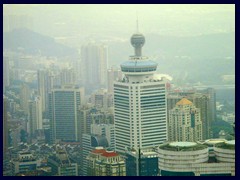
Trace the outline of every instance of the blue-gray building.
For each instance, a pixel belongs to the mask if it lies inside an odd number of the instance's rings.
[[[61,88],[57,89],[53,89],[52,91],[49,95],[49,108],[51,136],[51,143],[55,143],[59,141],[72,142],[81,140],[80,139],[80,123],[78,119],[77,112],[80,105],[82,101],[84,90],[77,87],[69,85],[66,85]]]
[[[136,150],[130,151],[129,150],[126,154],[126,176],[156,176],[159,174],[158,165],[158,158],[157,153],[149,149],[150,150],[138,151],[140,150],[134,151]]]

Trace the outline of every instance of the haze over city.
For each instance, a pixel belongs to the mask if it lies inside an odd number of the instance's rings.
[[[34,175],[41,176],[165,176],[184,175],[188,176],[235,175],[235,5],[231,4],[63,4],[3,4],[3,99],[4,111],[3,144],[4,148],[3,175],[10,176]],[[169,154],[177,157],[168,159]],[[181,159],[186,159],[187,167]],[[193,152],[198,155],[190,158]],[[186,150],[186,155],[180,152]],[[214,167],[219,168],[213,172]],[[196,161],[196,166],[191,165]],[[182,169],[177,167],[182,164]]]

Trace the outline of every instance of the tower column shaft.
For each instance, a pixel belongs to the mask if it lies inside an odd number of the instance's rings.
[[[142,56],[142,51],[141,47],[135,47],[135,56]]]

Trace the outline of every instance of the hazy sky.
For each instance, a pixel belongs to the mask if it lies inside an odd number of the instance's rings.
[[[235,4],[217,4],[197,5],[193,4],[189,5],[185,4],[124,4],[112,5],[105,4],[91,5],[87,4],[71,5],[65,5],[61,4],[59,5],[4,5],[4,15],[9,14],[25,14],[29,15],[33,18],[34,30],[51,36],[88,35],[88,34],[107,35],[125,36],[127,34],[132,34],[132,32],[136,31],[136,14],[138,14],[140,32],[144,33],[155,33],[165,35],[170,35],[183,36],[224,32],[235,31]]]

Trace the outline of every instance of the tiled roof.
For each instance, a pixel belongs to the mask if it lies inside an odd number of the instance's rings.
[[[177,101],[176,105],[187,105],[194,104],[186,98],[184,98],[182,99],[178,102]]]
[[[104,149],[96,149],[92,150],[92,154],[93,153],[101,154],[106,152],[106,150]]]
[[[107,152],[107,151],[103,153],[102,156],[108,157],[112,157],[117,156],[119,155],[115,152]]]

